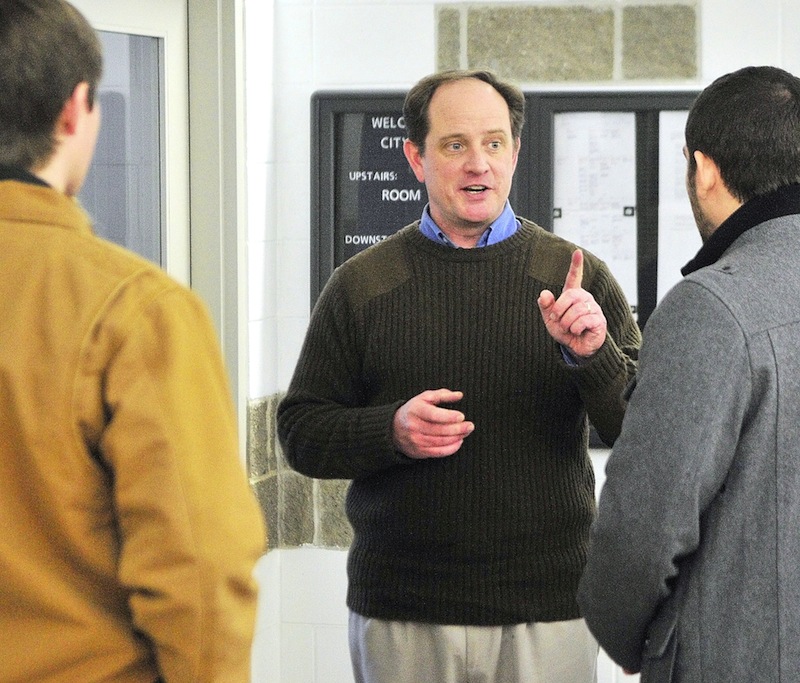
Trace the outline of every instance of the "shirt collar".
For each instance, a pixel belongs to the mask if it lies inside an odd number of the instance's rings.
[[[512,209],[508,199],[500,216],[484,231],[475,247],[483,247],[495,244],[509,237],[515,233],[520,225]],[[424,207],[420,224],[420,230],[428,238],[438,243],[458,249],[436,224],[430,215],[429,204]]]
[[[778,189],[772,192],[754,197],[741,206],[718,227],[705,242],[694,258],[681,269],[681,273],[685,276],[701,268],[715,263],[732,244],[744,233],[755,226],[775,218],[800,213],[800,184],[792,184]]]

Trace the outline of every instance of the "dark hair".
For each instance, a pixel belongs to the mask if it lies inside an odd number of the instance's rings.
[[[686,123],[685,134],[691,174],[695,171],[694,151],[701,151],[718,165],[723,182],[732,195],[742,202],[787,185],[800,182],[800,79],[777,67],[762,66],[744,68],[719,78],[701,92],[692,106]]]
[[[55,146],[55,126],[64,105],[78,84],[84,82],[89,84],[90,105],[94,103],[94,97],[102,72],[102,50],[97,34],[77,9],[63,0],[1,0],[0,5],[0,163],[32,169],[46,162],[52,154]]]
[[[407,136],[417,147],[422,155],[425,151],[425,141],[430,128],[428,115],[430,102],[437,89],[445,83],[472,78],[487,82],[506,100],[509,110],[511,132],[514,139],[520,138],[523,129],[525,112],[525,99],[522,91],[513,84],[503,81],[489,70],[448,70],[432,74],[421,79],[407,94],[404,102],[403,111]]]

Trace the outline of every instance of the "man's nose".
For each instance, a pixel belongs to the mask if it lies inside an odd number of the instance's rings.
[[[468,153],[465,165],[465,167],[469,172],[478,174],[486,172],[489,168],[488,157],[485,151],[479,148],[473,148]]]

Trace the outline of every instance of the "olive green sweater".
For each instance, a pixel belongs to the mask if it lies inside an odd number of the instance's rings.
[[[588,532],[595,510],[593,469],[587,452],[587,414],[607,443],[618,435],[624,409],[622,391],[634,373],[640,334],[619,286],[601,261],[586,253],[583,284],[603,308],[608,321],[608,340],[588,364],[575,368],[565,364],[559,346],[546,332],[536,301],[543,288],[560,295],[574,246],[521,218],[522,226],[513,237],[483,249],[455,249],[436,244],[421,234],[416,223],[349,260],[335,271],[315,308],[294,377],[278,412],[279,435],[288,461],[297,470],[312,477],[353,479],[347,498],[347,514],[355,533],[349,559],[349,608],[368,617],[438,623],[489,625],[570,619],[579,616],[574,594],[585,561]],[[399,405],[423,391],[444,387],[465,392],[458,407],[476,427],[455,456],[418,461],[394,451],[391,420]]]

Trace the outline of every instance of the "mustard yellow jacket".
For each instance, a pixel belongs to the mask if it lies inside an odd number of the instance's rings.
[[[263,522],[238,458],[233,407],[214,331],[199,298],[150,263],[92,235],[89,219],[74,201],[49,188],[8,180],[0,182],[0,682],[5,683],[126,683],[248,681],[256,599],[252,570],[266,543]]]

